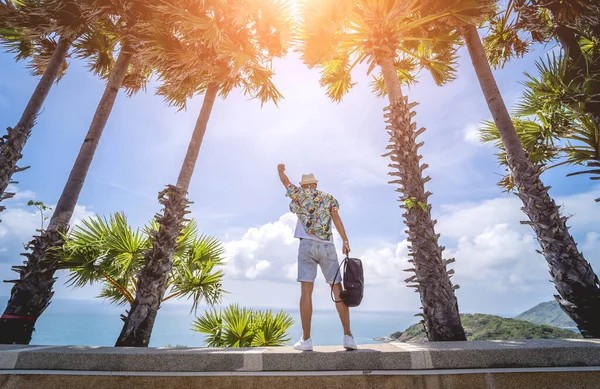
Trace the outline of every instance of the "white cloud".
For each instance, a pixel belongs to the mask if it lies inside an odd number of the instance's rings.
[[[463,237],[459,239],[457,247],[449,250],[448,255],[457,258],[455,265],[457,282],[477,284],[481,286],[503,292],[516,289],[530,290],[539,282],[545,282],[548,278],[544,259],[536,253],[537,243],[531,233],[521,233],[514,230],[507,224],[497,224],[488,228],[473,238]]]
[[[515,312],[552,297],[553,292],[544,258],[536,252],[538,244],[530,228],[519,223],[524,217],[520,208],[520,200],[512,196],[476,202],[464,203],[443,207],[437,229],[449,243],[444,258],[456,257],[456,262],[450,266],[455,269],[454,283],[460,284],[461,289],[457,292],[461,306],[468,311],[491,312]],[[261,289],[264,284],[277,285],[278,293],[288,294],[290,299],[295,299],[295,289],[282,286],[292,285],[296,277],[297,240],[292,237],[297,217],[287,212],[276,221],[248,229],[239,240],[233,240],[227,243],[228,264],[226,271],[230,283],[249,282]],[[393,308],[404,309],[415,306],[419,297],[404,285],[404,280],[411,275],[402,270],[413,267],[408,261],[408,244],[405,239],[397,243],[385,242],[370,243],[353,248],[352,256],[362,259],[365,273],[366,291],[365,309],[381,309],[392,308],[379,300],[393,296]],[[579,212],[573,217],[572,224],[592,228],[583,235],[580,246],[588,255],[600,250],[599,222],[591,223],[586,214],[579,218]],[[571,205],[586,201],[593,205],[592,199],[598,194],[595,190],[561,199],[565,204],[565,212],[572,210]],[[319,294],[327,293],[319,273],[316,286]],[[600,264],[590,256],[590,260],[597,271]],[[339,235],[336,235],[336,244],[339,250]],[[287,301],[282,295],[277,300]]]
[[[83,220],[86,219],[95,215],[95,213],[89,210],[88,207],[81,205],[77,204],[75,208],[70,223],[71,228],[80,225]]]
[[[18,238],[26,237],[31,234],[35,233],[35,230],[41,228],[41,221],[39,212],[32,212],[29,210],[18,208],[9,208],[2,212],[2,222],[0,225],[1,236],[5,236],[20,237]]]
[[[14,195],[11,199],[11,201],[22,200],[27,199],[25,200],[35,199],[35,194],[36,193],[31,190],[20,190],[17,186],[13,185],[8,185],[6,189],[6,192],[14,193]]]
[[[365,283],[377,285],[384,284],[403,284],[403,280],[411,275],[402,270],[413,267],[408,261],[408,241],[404,240],[394,245],[388,245],[382,244],[382,247],[371,247],[364,249],[360,248],[356,250],[356,256],[362,260],[365,274]]]
[[[0,222],[0,248],[9,251],[9,247],[17,247],[21,244],[24,243],[34,236],[41,227],[42,219],[39,211],[33,207],[14,206],[19,203],[12,201],[9,207],[4,211],[0,215],[2,222]],[[71,220],[71,227],[79,225],[83,219],[87,218],[94,215],[86,206],[76,205]],[[49,221],[53,211],[46,211],[44,214],[44,227],[47,227]],[[35,197],[35,193],[31,192],[31,197]],[[53,210],[56,205],[49,205]],[[27,191],[17,193],[26,193]]]
[[[297,246],[293,233],[297,219],[291,212],[280,217],[278,221],[260,226],[248,229],[241,239],[225,243],[227,258],[227,276],[236,279],[265,279],[278,281],[287,279],[290,275],[288,266],[295,261]]]
[[[455,242],[448,251],[448,255],[456,257],[456,282],[505,293],[527,292],[538,288],[547,288],[549,278],[545,259],[537,251],[539,245],[530,227],[519,223],[527,218],[521,210],[522,203],[515,195],[482,201],[478,203],[468,202],[442,207],[438,228],[443,238]],[[593,199],[600,195],[600,186],[590,191],[568,196],[557,198],[557,203],[562,205],[563,214],[572,215],[567,224],[572,227],[571,232],[580,243],[580,247],[597,272],[600,272],[599,264],[595,255],[600,246],[599,237],[600,221],[589,214],[589,208],[594,205]]]
[[[520,232],[531,231],[530,227],[521,225],[520,221],[527,220],[527,216],[521,211],[522,203],[515,195],[505,195],[507,196],[476,202],[465,202],[448,205],[442,205],[438,219],[437,231],[445,237],[459,238],[463,236],[472,237],[482,232],[487,228],[500,224],[508,224],[513,229]],[[590,229],[596,229],[600,228],[600,222],[594,212],[590,212],[590,207],[594,207],[594,199],[600,197],[600,185],[589,191],[568,196],[556,197],[555,201],[561,208],[562,214],[570,217],[566,225],[572,228],[572,232],[583,232]]]
[[[521,204],[520,200],[514,196],[507,196],[500,198],[496,198],[479,202],[470,202],[458,203],[450,205],[442,205],[436,230],[444,237],[458,238],[465,237],[473,237],[481,233],[487,228],[493,227],[500,224],[507,224],[524,232],[528,227],[519,225],[519,220],[525,220],[526,216],[520,211]]]
[[[597,230],[600,225],[597,213],[596,213],[598,205],[594,200],[600,197],[600,184],[594,188],[592,190],[567,196],[562,196],[555,199],[557,204],[563,207],[563,215],[572,217],[568,220],[568,225],[575,229],[583,229],[594,228]]]
[[[478,130],[478,125],[476,124],[471,123],[463,130],[464,136],[464,138],[468,143],[480,145],[481,144],[479,131]]]
[[[584,241],[582,245],[582,250],[591,250],[597,246],[600,245],[600,233],[596,232],[597,231],[593,231],[587,233]]]
[[[9,234],[15,237],[24,238],[34,234],[36,230],[41,228],[42,219],[39,211],[32,212],[33,208],[29,209],[17,208],[13,209],[9,208],[2,213],[2,223],[0,226],[5,232],[5,234]],[[76,205],[70,224],[72,227],[80,224],[82,220],[95,214],[91,212],[84,206],[80,205]],[[47,227],[51,215],[47,211],[43,217],[48,219],[44,221],[44,227]],[[55,207],[53,204],[51,208]]]
[[[259,260],[255,265],[248,269],[247,269],[245,274],[246,278],[250,279],[254,279],[263,274],[269,269],[271,265],[269,261],[263,260]]]

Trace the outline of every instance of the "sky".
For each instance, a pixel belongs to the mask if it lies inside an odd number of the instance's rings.
[[[388,141],[382,114],[387,101],[371,94],[366,68],[355,68],[355,86],[340,104],[329,101],[319,83],[319,71],[306,68],[295,54],[274,62],[275,83],[286,98],[277,107],[251,100],[234,91],[226,100],[216,100],[190,187],[191,211],[202,232],[222,239],[228,253],[224,288],[230,292],[225,302],[235,302],[248,306],[296,309],[300,286],[295,282],[298,242],[292,237],[296,219],[290,212],[284,189],[277,176],[277,164],[285,162],[290,179],[297,183],[303,173],[314,173],[319,181],[319,188],[334,195],[340,203],[340,213],[349,237],[353,257],[362,258],[365,269],[365,296],[360,311],[416,311],[420,305],[419,296],[402,281],[409,277],[406,236],[396,188],[388,183],[389,160],[382,158]],[[417,103],[415,121],[428,130],[421,136],[423,161],[431,166],[425,172],[432,177],[426,188],[435,194],[429,198],[447,258],[455,257],[453,282],[460,285],[457,295],[461,312],[516,314],[541,302],[551,300],[554,293],[543,257],[535,252],[539,247],[530,228],[518,223],[525,218],[517,197],[503,193],[496,183],[503,171],[498,165],[493,146],[479,143],[476,126],[491,118],[466,51],[461,48],[457,80],[439,88],[426,73],[421,74],[418,84],[403,92]],[[183,112],[169,106],[153,92],[158,83],[152,81],[146,92],[130,98],[120,93],[97,150],[72,221],[72,226],[89,216],[125,212],[131,224],[141,226],[160,210],[156,195],[166,185],[175,183],[203,98],[195,97]],[[21,165],[31,165],[30,169],[17,175],[16,198],[2,203],[9,208],[0,214],[0,279],[14,279],[10,266],[20,264],[23,245],[39,228],[40,218],[26,203],[31,199],[56,204],[102,93],[105,84],[88,72],[83,62],[70,57],[68,73],[52,89],[25,149]],[[597,272],[600,268],[600,220],[596,215],[600,187],[584,176],[564,177],[573,168],[561,168],[545,173],[542,180],[553,188],[549,191],[570,218],[568,223],[582,251]],[[11,55],[2,53],[0,57],[0,121],[4,127],[15,125],[38,80],[28,73],[25,62],[15,63]],[[542,47],[494,72],[507,106],[514,106],[522,92],[523,71],[534,72],[534,61],[551,47]],[[65,274],[59,274],[55,297],[89,299],[90,304],[100,304],[97,286],[74,290],[64,286]],[[334,310],[322,274],[316,280],[314,303],[315,309]],[[1,284],[0,297],[9,294],[11,284]],[[337,249],[341,249],[340,238],[336,235]]]

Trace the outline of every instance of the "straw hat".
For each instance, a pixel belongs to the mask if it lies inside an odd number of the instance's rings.
[[[300,181],[300,185],[312,184],[316,184],[319,182],[315,179],[314,174],[310,173],[311,174],[303,174],[302,176],[302,180]]]

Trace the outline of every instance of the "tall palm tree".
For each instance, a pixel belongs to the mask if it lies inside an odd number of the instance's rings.
[[[131,306],[134,300],[139,273],[144,264],[144,252],[151,248],[151,235],[158,228],[154,222],[141,230],[130,227],[124,214],[116,213],[108,219],[97,216],[83,221],[82,225],[69,233],[62,248],[57,256],[60,262],[60,267],[70,271],[69,285],[73,287],[83,287],[100,281],[102,288],[99,297],[107,299],[112,303]],[[174,257],[174,270],[170,275],[167,282],[167,295],[162,299],[161,304],[173,298],[192,298],[192,312],[203,300],[212,305],[220,302],[223,296],[222,283],[224,273],[220,268],[223,264],[224,247],[221,242],[209,236],[199,236],[196,222],[192,219],[185,226],[177,242],[177,247]]]
[[[600,38],[600,3],[592,1],[571,0],[561,1],[537,0],[509,0],[499,12],[491,17],[489,32],[483,42],[492,66],[501,66],[513,57],[520,56],[527,52],[533,43],[546,43],[554,41],[559,44],[568,60],[568,65],[562,77],[566,85],[585,83],[586,74],[600,74],[600,51],[597,43]],[[600,126],[600,101],[596,99],[589,99],[584,106],[584,113],[591,115],[597,126]],[[594,82],[586,86],[594,96],[600,94],[600,83]],[[518,46],[520,50],[511,49]]]
[[[86,2],[75,0],[53,0],[41,2],[33,0],[14,1],[2,0],[0,4],[0,42],[7,46],[9,51],[15,52],[17,60],[33,56],[32,71],[34,75],[42,75],[16,127],[7,127],[7,134],[0,138],[0,201],[11,197],[15,194],[5,192],[12,179],[13,174],[26,169],[17,167],[17,163],[21,159],[23,149],[42,106],[52,86],[66,69],[66,59],[72,44],[84,35],[89,36],[98,26],[96,22],[106,15],[109,7],[105,4],[96,1]],[[90,41],[85,39],[78,44],[89,45]],[[107,70],[104,65],[99,71]],[[0,205],[0,212],[5,208]],[[102,42],[102,37],[97,43]]]
[[[530,220],[522,223],[532,226],[541,247],[541,251],[549,265],[551,277],[559,294],[554,296],[561,307],[575,322],[584,337],[600,337],[600,281],[577,247],[566,225],[567,217],[561,215],[560,208],[550,196],[540,177],[541,172],[539,167],[532,164],[522,146],[508,111],[496,83],[476,26],[472,24],[468,24],[463,27],[465,41],[482,90],[496,126],[500,134],[506,155],[507,163],[515,183],[516,193],[523,203],[523,210]]]
[[[556,41],[562,49],[562,55],[549,57],[538,63],[539,76],[535,78],[527,74],[528,80],[525,84],[528,91],[516,111],[515,127],[524,147],[533,163],[541,164],[542,169],[548,168],[547,164],[557,158],[564,159],[560,164],[586,164],[593,170],[571,174],[597,173],[599,154],[595,151],[598,147],[598,129],[600,125],[600,101],[597,97],[600,92],[600,51],[597,43],[600,38],[600,3],[574,0],[555,2],[542,0],[510,1],[499,12],[490,18],[488,32],[483,41],[490,64],[495,67],[501,66],[512,58],[523,54],[536,42],[545,43]],[[500,137],[493,125],[485,127],[485,140],[494,141]],[[515,185],[509,173],[499,183],[509,190]],[[554,142],[574,141],[578,145],[565,147]],[[518,51],[511,49],[516,45],[523,49]]]
[[[145,264],[140,276],[134,304],[125,322],[116,346],[148,346],[154,322],[171,268],[177,239],[183,226],[188,201],[186,196],[212,108],[218,94],[225,99],[233,88],[241,88],[245,94],[258,99],[263,103],[270,100],[276,103],[282,96],[272,82],[271,60],[284,54],[292,22],[289,0],[264,0],[244,1],[235,4],[227,2],[204,2],[200,8],[195,0],[190,0],[156,8],[171,31],[153,31],[157,41],[145,54],[147,60],[155,65],[163,82],[157,91],[172,104],[184,107],[186,100],[198,93],[204,94],[204,99],[176,185],[170,185],[158,195],[164,210],[156,218],[159,227],[153,238],[152,249],[147,252]]]
[[[137,33],[145,22],[154,20],[146,2],[124,3],[124,9],[116,8],[111,10],[112,18],[117,20],[114,26],[119,26],[118,35],[121,39],[119,55],[109,75],[106,87],[75,162],[49,223],[47,230],[41,232],[25,247],[30,251],[26,255],[25,266],[14,266],[13,270],[19,273],[19,279],[8,281],[14,283],[7,306],[0,320],[0,343],[13,343],[26,344],[30,342],[36,321],[48,306],[53,295],[52,288],[55,280],[54,274],[57,269],[57,262],[52,257],[52,252],[63,244],[63,235],[67,230],[97,146],[115,101],[118,92],[123,86],[131,94],[144,87],[148,73],[147,68],[132,59],[136,50],[144,46],[144,36]]]
[[[420,293],[423,311],[421,315],[430,341],[467,340],[461,324],[455,290],[459,285],[453,285],[450,278],[454,271],[445,267],[455,259],[445,260],[442,256],[443,247],[439,245],[428,199],[431,194],[425,190],[425,183],[431,179],[422,175],[428,164],[421,164],[418,150],[424,143],[417,143],[417,136],[423,132],[413,120],[415,103],[409,103],[402,92],[401,81],[413,82],[411,73],[420,68],[428,69],[437,83],[442,84],[453,79],[456,37],[452,30],[438,28],[434,22],[450,14],[424,16],[416,2],[385,0],[363,0],[351,1],[333,0],[307,1],[302,8],[303,27],[301,37],[301,51],[304,62],[310,67],[317,67],[322,71],[321,84],[327,87],[328,96],[338,102],[353,86],[351,72],[358,63],[366,62],[369,67],[368,73],[379,67],[381,75],[375,77],[373,86],[377,95],[387,95],[390,103],[386,113],[387,130],[391,137],[390,152],[384,155],[391,157],[392,176],[397,178],[390,183],[398,184],[410,244],[412,269],[415,274],[406,280]],[[454,8],[453,14],[467,18],[472,5]]]
[[[526,89],[519,103],[512,114],[512,120],[520,140],[531,161],[543,170],[565,165],[578,166],[586,165],[590,170],[578,170],[567,175],[591,174],[591,179],[597,179],[600,174],[600,129],[590,114],[584,112],[588,100],[596,98],[592,88],[600,74],[593,75],[588,72],[583,77],[584,81],[565,83],[565,77],[569,64],[568,56],[549,54],[544,58],[539,60],[536,64],[538,75],[525,74],[528,79],[523,83]],[[493,122],[486,122],[481,129],[482,141],[494,143],[501,151],[498,155],[501,164],[506,166],[506,158],[499,132]],[[499,185],[510,191],[514,189],[514,181],[509,173],[500,180]]]

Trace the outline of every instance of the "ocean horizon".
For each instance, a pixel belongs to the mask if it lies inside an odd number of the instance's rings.
[[[31,344],[36,345],[113,346],[124,324],[119,315],[125,313],[125,306],[117,306],[99,299],[53,299],[50,305],[38,320]],[[190,327],[196,316],[191,312],[189,304],[168,303],[161,308],[157,316],[150,343],[150,347],[160,347],[181,345],[189,347],[205,347],[205,335],[191,330]],[[402,331],[418,321],[414,311],[364,311],[359,308],[351,308],[351,326],[357,344],[379,344],[374,338],[387,336],[397,331]],[[343,334],[341,325],[336,310],[314,310],[313,315],[311,336],[315,345],[326,346],[341,344]],[[299,312],[297,309],[286,309],[271,307],[253,307],[259,309],[271,309],[275,312],[282,310],[290,314],[295,321],[289,332],[291,338],[288,344],[293,344],[302,334]],[[1,296],[0,303],[4,307],[9,297]],[[207,308],[203,306],[196,311],[199,317]],[[498,315],[509,318],[515,315]]]

